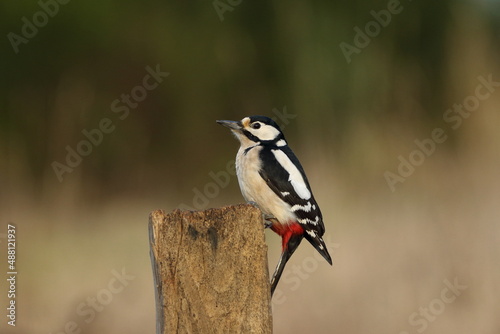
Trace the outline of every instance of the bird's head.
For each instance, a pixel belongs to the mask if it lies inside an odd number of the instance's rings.
[[[264,142],[276,144],[278,146],[284,146],[286,143],[284,136],[276,122],[271,118],[264,116],[250,116],[244,118],[240,121],[218,120],[216,122],[230,129],[240,142],[242,146],[250,146]]]

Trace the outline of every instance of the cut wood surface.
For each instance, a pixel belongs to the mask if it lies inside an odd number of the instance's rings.
[[[270,288],[267,261],[267,248],[265,241],[262,215],[259,209],[247,204],[232,206],[202,211],[184,211],[176,210],[168,214],[161,210],[153,211],[150,215],[149,225],[151,257],[155,282],[157,315],[157,334],[170,333],[272,333],[272,322]]]

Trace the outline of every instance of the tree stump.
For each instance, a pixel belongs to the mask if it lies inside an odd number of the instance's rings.
[[[150,248],[155,284],[157,327],[157,334],[176,333],[272,333],[272,319],[270,289],[267,261],[267,248],[264,235],[264,224],[260,210],[250,204],[239,205],[201,211],[184,211],[176,210],[168,214],[161,210],[154,211],[150,214],[149,227]]]

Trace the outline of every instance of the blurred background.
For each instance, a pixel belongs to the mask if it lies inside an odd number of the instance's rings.
[[[229,1],[70,1],[42,0],[1,3],[0,134],[0,273],[7,273],[6,225],[17,226],[17,327],[6,325],[7,286],[0,283],[1,333],[153,333],[155,326],[154,298],[147,231],[148,215],[153,209],[205,209],[243,202],[235,176],[229,172],[239,144],[214,121],[260,114],[275,118],[304,166],[325,219],[327,241],[334,261],[333,269],[306,243],[292,257],[273,303],[275,333],[499,333],[500,185],[500,65],[500,2],[492,0],[437,1]],[[280,238],[268,231],[269,265],[273,271],[280,252]]]

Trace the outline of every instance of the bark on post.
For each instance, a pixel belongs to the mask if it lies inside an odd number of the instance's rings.
[[[161,210],[154,211],[150,214],[149,231],[151,258],[155,282],[157,323],[157,334],[176,333],[272,333],[272,322],[270,288],[267,261],[267,248],[264,238],[263,222],[260,209],[244,204],[196,212],[176,210],[168,214]]]

